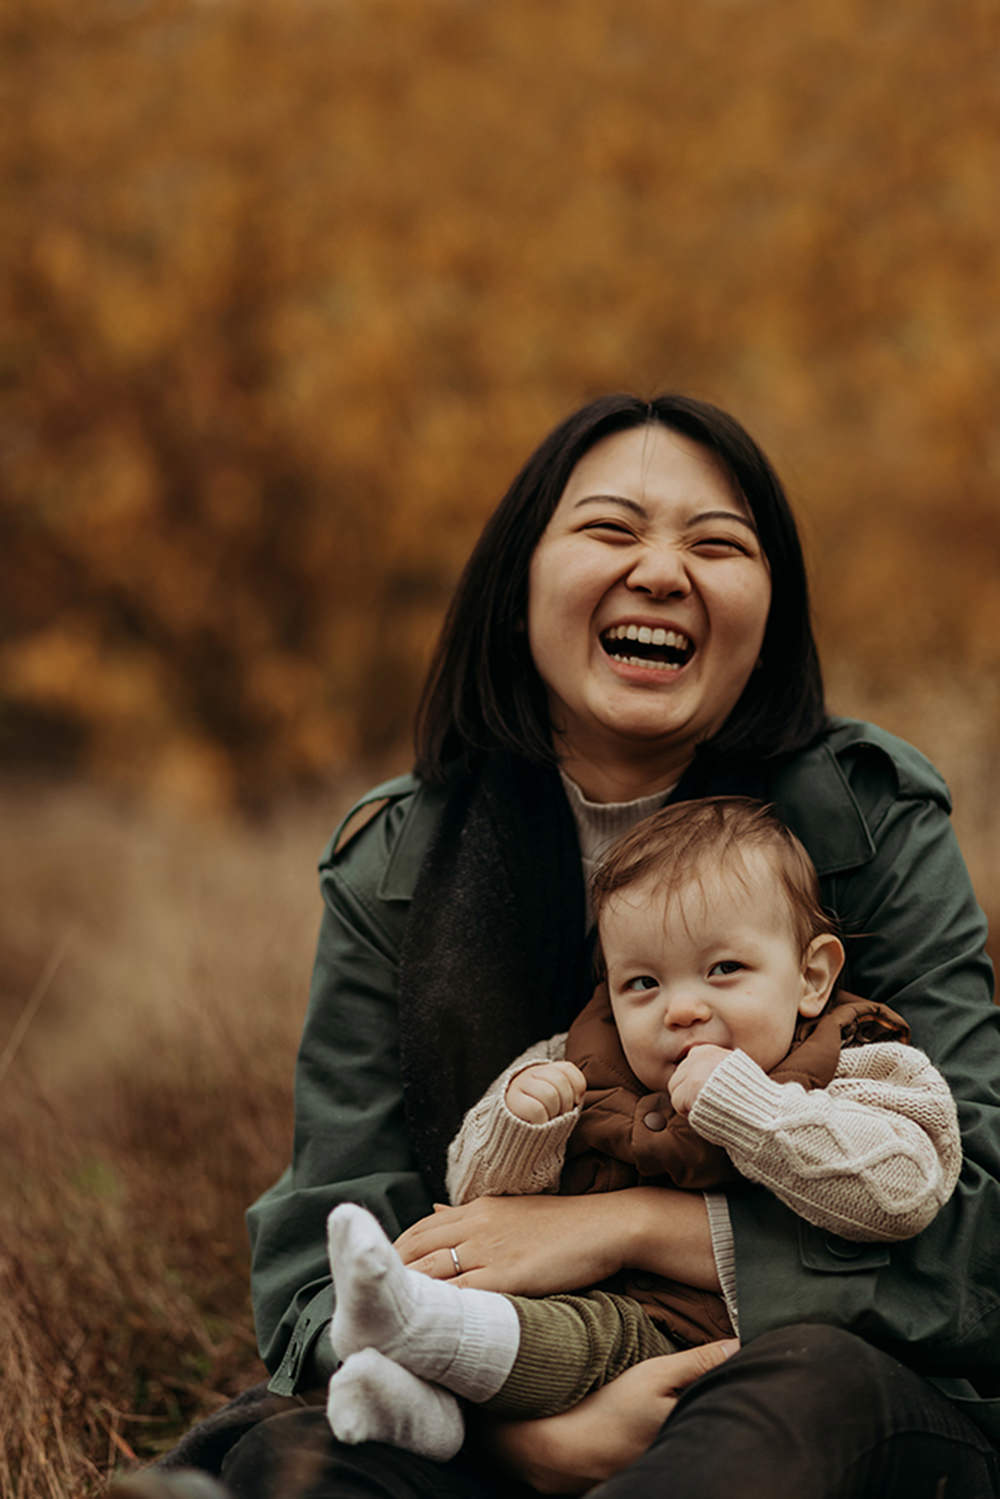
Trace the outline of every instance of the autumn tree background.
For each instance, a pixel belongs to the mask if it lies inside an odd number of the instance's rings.
[[[255,1376],[241,1211],[287,1156],[291,1070],[317,916],[311,866],[353,788],[407,762],[411,710],[449,591],[483,520],[533,445],[568,410],[601,391],[682,389],[732,409],[775,460],[801,518],[833,708],[875,718],[929,752],[953,782],[957,826],[986,906],[994,905],[1000,850],[993,788],[1000,694],[1000,476],[997,182],[1000,178],[997,0],[799,0],[660,0],[505,0],[18,0],[0,17],[3,214],[0,258],[0,789],[6,849],[0,906],[1,1282],[9,1320],[0,1327],[5,1495],[77,1494],[119,1462],[156,1452],[184,1422]]]

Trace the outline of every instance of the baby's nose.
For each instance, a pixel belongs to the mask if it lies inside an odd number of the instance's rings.
[[[674,1028],[680,1028],[704,1021],[709,1017],[710,1009],[702,997],[690,991],[682,991],[670,996],[666,1008],[664,1018],[667,1025]]]

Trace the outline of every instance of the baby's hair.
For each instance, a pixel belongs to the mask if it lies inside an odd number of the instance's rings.
[[[644,819],[614,844],[601,861],[592,878],[592,901],[598,923],[611,896],[652,876],[665,896],[708,868],[733,870],[746,886],[749,876],[743,856],[751,848],[762,852],[785,890],[796,936],[803,954],[815,936],[836,930],[836,922],[823,910],[815,867],[799,839],[781,821],[772,805],[746,797],[718,796],[672,804]]]

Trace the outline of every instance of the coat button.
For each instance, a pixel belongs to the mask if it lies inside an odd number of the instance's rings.
[[[643,1123],[647,1129],[653,1132],[660,1132],[666,1128],[667,1120],[663,1113],[656,1111],[651,1111],[644,1116]]]

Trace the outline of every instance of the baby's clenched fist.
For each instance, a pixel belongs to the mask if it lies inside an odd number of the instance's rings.
[[[522,1121],[534,1124],[543,1124],[575,1109],[583,1099],[586,1087],[585,1079],[580,1069],[570,1062],[566,1060],[534,1064],[516,1074],[507,1087],[505,1101],[509,1110]]]

